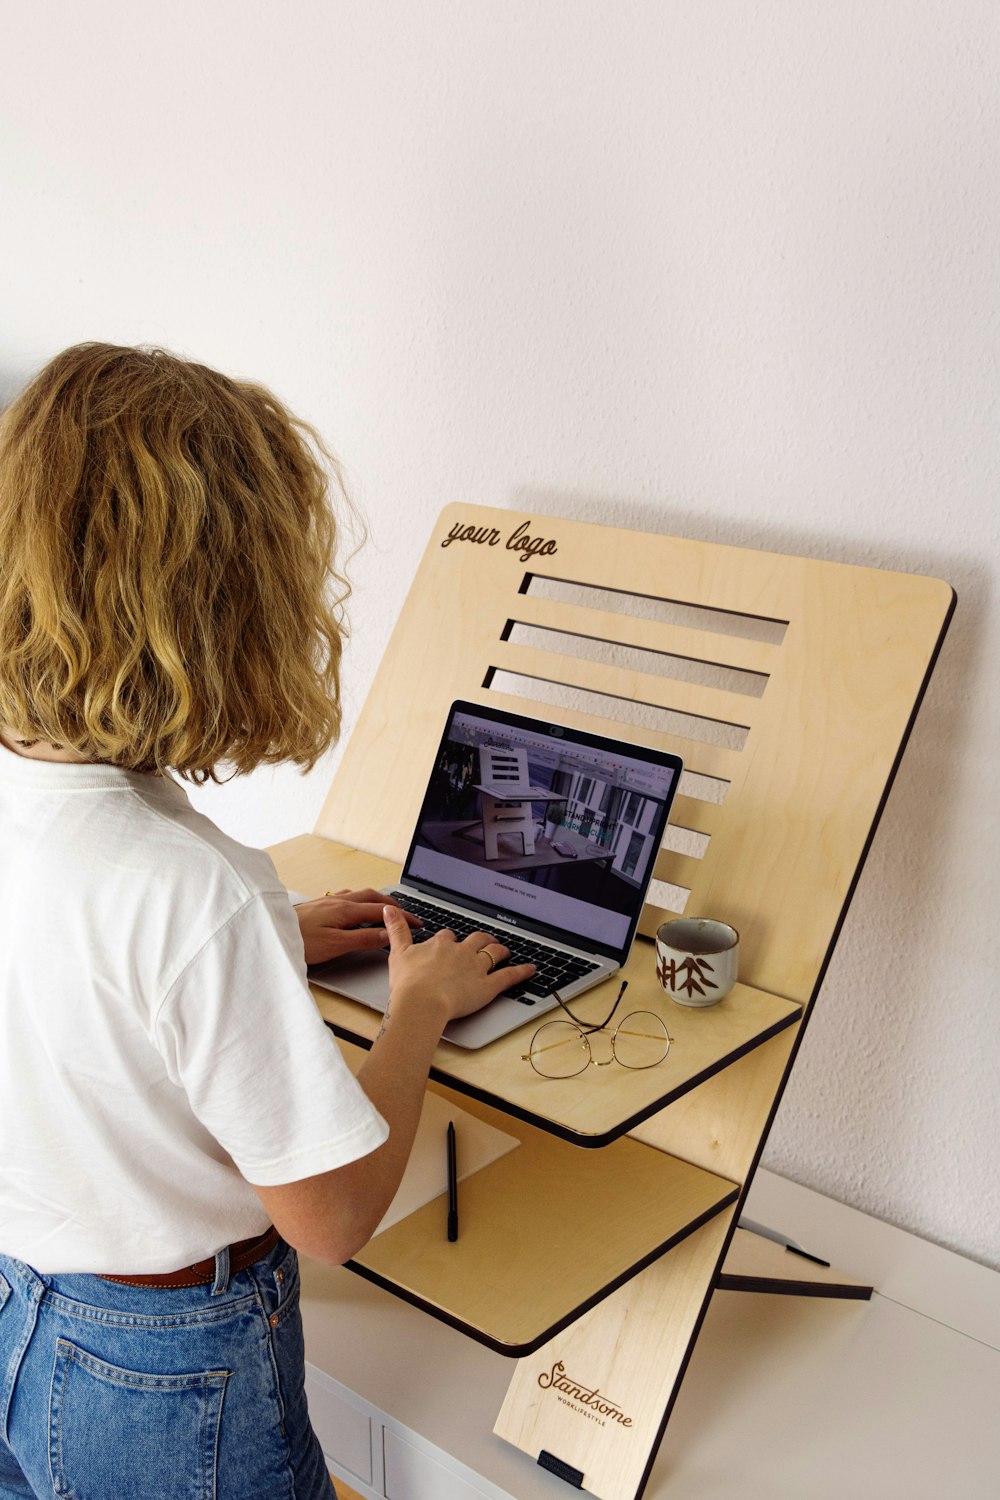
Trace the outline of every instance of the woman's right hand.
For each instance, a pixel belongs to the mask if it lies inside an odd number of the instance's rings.
[[[356,1077],[389,1128],[388,1139],[367,1155],[320,1174],[281,1185],[256,1189],[266,1210],[283,1235],[304,1252],[334,1264],[352,1258],[372,1235],[396,1192],[410,1153],[424,1100],[428,1073],[442,1031],[450,1020],[477,1010],[534,972],[534,965],[522,964],[491,972],[491,963],[505,960],[509,950],[487,932],[475,932],[459,943],[452,932],[441,932],[415,946],[401,908],[387,904],[380,914],[389,935],[390,1006],[378,1038],[364,1059]]]
[[[416,946],[405,918],[399,907],[385,906],[383,918],[390,939],[389,968],[391,1005],[417,1003],[423,1007],[440,1005],[442,1030],[449,1021],[477,1011],[511,987],[535,973],[534,964],[511,965],[498,970],[494,967],[508,958],[510,950],[494,936],[482,931],[474,932],[460,942],[450,930],[440,931]]]

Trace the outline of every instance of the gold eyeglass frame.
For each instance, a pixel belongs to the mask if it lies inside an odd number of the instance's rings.
[[[555,989],[550,992],[579,1034],[584,1045],[587,1060],[574,1073],[554,1075],[542,1072],[533,1059],[536,1055],[535,1042],[546,1026],[568,1023],[547,1021],[534,1030],[528,1054],[522,1054],[522,1061],[528,1061],[538,1076],[550,1081],[581,1076],[591,1066],[604,1067],[616,1062],[630,1071],[643,1071],[661,1064],[668,1056],[672,1040],[662,1019],[649,1011],[633,1011],[624,1016],[610,1035],[611,1055],[605,1062],[594,1057],[589,1040],[590,1035],[607,1030],[628,986],[628,980],[623,980],[612,1008],[603,1022],[591,1025],[578,1019]],[[622,1028],[632,1017],[649,1014],[663,1029],[664,1052],[655,1062],[638,1065],[622,1062],[615,1049],[615,1040]]]

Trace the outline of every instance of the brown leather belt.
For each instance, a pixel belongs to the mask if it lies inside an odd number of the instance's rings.
[[[173,1272],[130,1275],[121,1274],[101,1275],[101,1279],[125,1285],[164,1288],[183,1288],[214,1283],[216,1272],[215,1256],[213,1256]],[[273,1226],[262,1235],[235,1243],[229,1247],[230,1275],[243,1271],[271,1252],[281,1237]]]

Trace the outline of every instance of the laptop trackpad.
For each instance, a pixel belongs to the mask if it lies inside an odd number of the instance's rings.
[[[346,956],[309,969],[308,978],[313,983],[351,999],[357,1000],[380,1012],[385,1012],[389,998],[388,955],[383,949]]]

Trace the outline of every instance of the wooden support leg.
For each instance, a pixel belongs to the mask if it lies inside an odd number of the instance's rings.
[[[641,1493],[706,1303],[707,1281],[719,1256],[735,1210],[727,1209],[535,1353],[519,1361],[494,1431],[566,1479],[603,1500],[629,1500]]]
[[[739,1212],[739,1206],[723,1211],[534,1354],[519,1360],[494,1431],[548,1466],[602,1500],[637,1500],[645,1485],[721,1267],[723,1252]],[[737,1182],[748,1182],[795,1039],[794,1025],[657,1114],[632,1133],[649,1144]]]
[[[785,1245],[744,1228],[737,1228],[716,1283],[717,1289],[866,1300],[871,1298],[874,1288],[832,1268],[826,1263],[792,1246]]]

